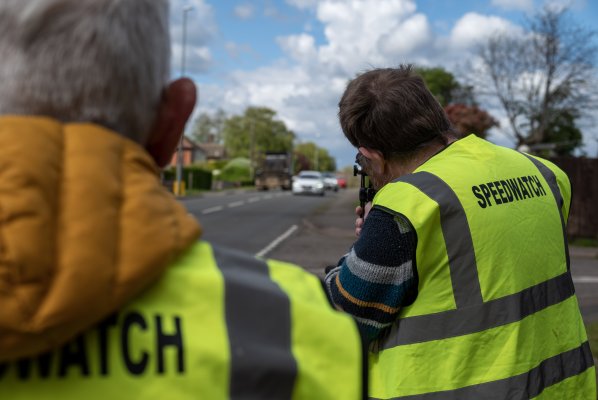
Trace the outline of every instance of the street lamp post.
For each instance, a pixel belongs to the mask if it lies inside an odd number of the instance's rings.
[[[184,136],[184,132],[180,138],[177,150],[176,177],[175,195],[180,195],[184,194],[182,190],[182,174],[183,156]],[[182,39],[181,62],[181,76],[185,76],[186,37],[187,17],[187,13],[191,11],[194,8],[191,6],[185,6],[182,11],[183,16],[182,25]]]
[[[319,165],[318,167],[319,161],[319,150],[317,144],[318,143],[315,143],[314,158],[314,170],[318,171]],[[320,137],[320,133],[317,133],[316,135],[316,139],[319,139]]]

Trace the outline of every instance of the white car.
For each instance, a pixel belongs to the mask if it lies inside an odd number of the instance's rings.
[[[323,172],[322,175],[324,179],[324,181],[325,189],[329,190],[338,191],[339,187],[338,180],[334,173],[328,172]]]
[[[324,197],[325,191],[325,185],[323,177],[321,173],[317,171],[301,171],[298,175],[294,177],[292,186],[292,190],[293,194],[316,194]]]

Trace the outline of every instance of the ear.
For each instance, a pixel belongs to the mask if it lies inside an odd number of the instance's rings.
[[[366,148],[364,147],[359,147],[358,149],[360,153],[361,153],[367,158],[371,161],[372,166],[379,172],[383,172],[385,161],[384,157],[380,151]]]
[[[154,159],[156,163],[159,167],[165,167],[170,161],[172,156],[178,145],[186,124],[193,111],[196,101],[197,94],[195,85],[189,78],[181,78],[170,83],[164,90],[152,128],[146,144],[146,149]]]

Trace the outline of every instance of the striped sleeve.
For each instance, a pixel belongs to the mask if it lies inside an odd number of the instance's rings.
[[[374,207],[367,217],[360,235],[348,254],[339,261],[339,265],[328,273],[325,279],[326,288],[333,305],[354,316],[366,338],[372,340],[376,338],[395,321],[401,307],[411,304],[414,300],[417,293],[417,272],[414,265],[414,259],[416,247],[416,234],[408,220],[402,216],[396,216]]]

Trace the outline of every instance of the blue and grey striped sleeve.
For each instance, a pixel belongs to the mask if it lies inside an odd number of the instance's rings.
[[[374,207],[368,215],[358,239],[349,252],[339,262],[338,266],[329,272],[325,279],[326,288],[333,305],[354,316],[366,338],[370,340],[376,339],[386,328],[390,327],[395,320],[401,307],[411,304],[417,295],[417,272],[415,266],[416,234],[409,221],[404,216],[391,214],[382,209]]]

